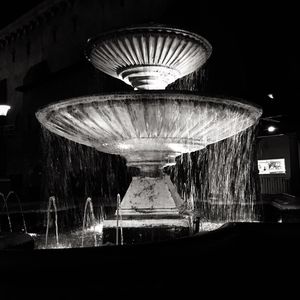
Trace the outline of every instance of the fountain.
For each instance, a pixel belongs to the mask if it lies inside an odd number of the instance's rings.
[[[188,31],[160,26],[141,26],[139,27],[131,27],[106,33],[94,39],[89,39],[88,44],[87,58],[98,69],[114,77],[122,80],[136,89],[150,90],[165,89],[167,85],[182,77],[191,73],[202,66],[210,56],[211,52],[211,46],[204,38]]]
[[[88,59],[97,69],[125,82],[134,88],[133,92],[111,93],[68,99],[47,106],[39,110],[36,115],[40,123],[50,131],[77,143],[92,147],[99,151],[126,157],[127,167],[137,167],[140,171],[140,175],[133,178],[131,183],[117,210],[117,215],[122,215],[122,227],[141,227],[166,226],[190,227],[186,212],[191,208],[186,206],[169,177],[163,171],[164,167],[174,165],[175,158],[185,153],[189,153],[203,149],[207,146],[218,142],[242,132],[254,124],[262,114],[261,109],[243,100],[237,99],[203,96],[189,92],[164,90],[170,83],[199,69],[208,59],[212,50],[211,45],[199,35],[183,30],[151,25],[149,26],[131,27],[109,32],[89,40],[86,54]],[[116,220],[106,220],[106,226],[116,227]]]

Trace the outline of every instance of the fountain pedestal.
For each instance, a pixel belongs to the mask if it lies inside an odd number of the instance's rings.
[[[150,164],[150,161],[147,165],[139,166],[141,170],[141,175],[137,177],[133,177],[132,181],[119,207],[119,213],[121,217],[117,225],[117,219],[104,221],[104,242],[110,242],[114,243],[116,239],[115,232],[116,227],[122,227],[125,244],[141,242],[162,240],[182,237],[190,234],[191,226],[188,216],[184,214],[185,210],[184,202],[178,193],[169,176],[162,173],[158,164]]]
[[[147,176],[133,177],[132,181],[120,205],[120,212],[124,218],[133,216],[136,218],[137,216],[142,217],[156,216],[163,217],[179,217],[181,212],[183,212],[183,201],[177,192],[168,175],[162,175],[158,177],[151,177]]]

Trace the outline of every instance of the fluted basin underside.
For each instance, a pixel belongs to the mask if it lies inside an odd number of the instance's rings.
[[[168,85],[177,79],[189,74],[201,67],[208,59],[212,50],[211,45],[202,37],[196,34],[184,30],[171,28],[157,25],[158,26],[147,26],[131,27],[105,33],[98,37],[89,40],[88,44],[87,57],[96,68],[114,77],[122,80],[136,89],[156,90],[163,89]]]
[[[128,165],[142,167],[148,169],[174,162],[175,157],[183,153],[191,152],[202,149],[208,145],[230,137],[253,125],[262,113],[260,109],[246,102],[221,98],[206,97],[189,93],[182,93],[166,91],[140,92],[105,94],[70,99],[49,105],[37,112],[37,119],[49,130],[72,141],[92,147],[102,152],[121,155],[125,157]]]

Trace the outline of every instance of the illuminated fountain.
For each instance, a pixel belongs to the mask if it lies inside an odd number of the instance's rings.
[[[175,164],[175,158],[182,154],[200,150],[209,145],[235,135],[253,125],[261,115],[261,109],[247,102],[225,98],[206,97],[188,92],[168,91],[164,90],[170,83],[199,69],[207,60],[211,53],[211,45],[199,35],[182,30],[158,26],[140,26],[127,28],[107,33],[88,41],[87,57],[96,68],[133,86],[134,92],[102,94],[65,100],[47,106],[38,111],[36,115],[41,124],[52,132],[77,143],[92,147],[100,151],[125,157],[127,161],[127,166],[139,168],[141,174],[133,179],[119,207],[123,227],[156,226],[170,225],[188,227],[188,221],[185,217],[186,206],[169,177],[163,173],[163,167]],[[116,220],[106,221],[106,226],[116,226]]]

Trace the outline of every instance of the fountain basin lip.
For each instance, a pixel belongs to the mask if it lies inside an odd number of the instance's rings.
[[[82,104],[84,99],[84,103],[91,103],[95,101],[99,102],[112,101],[119,101],[126,100],[125,97],[129,100],[135,100],[133,98],[142,99],[146,101],[150,101],[153,99],[147,99],[148,97],[163,96],[170,97],[170,101],[172,96],[182,96],[181,100],[185,99],[187,101],[192,100],[202,102],[200,101],[206,102],[217,103],[221,100],[227,104],[234,104],[237,106],[248,106],[257,109],[262,114],[263,111],[261,106],[256,103],[238,97],[234,97],[222,95],[213,95],[206,93],[197,93],[189,91],[181,90],[136,90],[132,91],[127,91],[90,94],[91,95],[84,95],[77,97],[72,97],[61,100],[55,102],[51,102],[43,106],[41,106],[35,114],[39,122],[41,117],[45,117],[46,112],[55,106],[56,108],[60,108],[73,105]],[[134,97],[130,99],[130,96]]]
[[[193,72],[204,65],[210,57],[212,50],[212,46],[206,39],[199,35],[183,29],[179,29],[157,24],[157,25],[149,24],[151,25],[144,25],[127,27],[109,31],[92,38],[88,39],[85,51],[85,55],[88,61],[92,63],[95,68],[113,77],[121,80],[135,89],[144,90],[149,90],[164,89],[170,84],[178,79],[187,75]]]
[[[206,146],[234,135],[254,125],[262,114],[262,109],[255,105],[241,99],[225,97],[213,97],[193,92],[166,90],[138,91],[112,93],[105,93],[68,99],[48,105],[36,112],[36,117],[43,126],[50,131],[72,141],[94,148],[98,151],[123,156],[129,165],[139,167],[150,164],[162,167],[169,163],[171,159],[183,153],[201,150]],[[171,110],[174,105],[175,117]],[[131,110],[139,113],[129,114]],[[200,120],[202,112],[204,120]],[[150,116],[154,122],[149,122]],[[218,116],[220,121],[215,121]],[[191,118],[192,122],[186,122]]]
[[[111,38],[119,37],[120,35],[127,34],[135,34],[147,31],[150,32],[160,32],[164,31],[166,33],[174,33],[186,37],[188,37],[204,45],[207,51],[207,59],[209,58],[212,52],[212,47],[208,40],[198,34],[189,31],[184,29],[181,29],[177,27],[173,27],[162,24],[150,23],[151,24],[146,24],[130,26],[121,28],[112,29],[99,34],[92,37],[88,38],[87,43],[85,50],[85,56],[89,61],[89,55],[98,42],[107,40]]]

